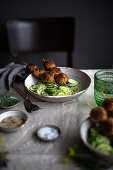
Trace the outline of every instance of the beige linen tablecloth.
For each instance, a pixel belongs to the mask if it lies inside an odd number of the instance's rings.
[[[20,110],[27,113],[28,116],[28,121],[23,128],[17,132],[11,133],[4,133],[6,144],[8,146],[9,152],[8,156],[9,162],[7,169],[12,170],[39,170],[45,170],[45,169],[49,170],[50,168],[54,170],[59,169],[59,170],[66,169],[66,170],[73,169],[77,169],[77,166],[74,164],[64,165],[63,161],[67,154],[69,147],[75,144],[79,144],[82,151],[86,151],[82,143],[80,138],[79,131],[80,126],[84,119],[88,117],[90,110],[86,103],[84,102],[88,101],[93,107],[95,104],[93,92],[94,92],[93,88],[93,77],[96,70],[82,70],[89,75],[92,81],[90,86],[86,92],[76,100],[68,102],[62,103],[54,103],[44,102],[37,99],[31,96],[30,96],[32,101],[37,104],[43,109],[36,111],[32,113],[28,113],[25,110],[23,100],[17,92],[16,93],[14,89],[10,89],[16,96],[20,98],[21,102],[11,110]],[[61,130],[61,135],[56,141],[52,142],[43,142],[38,139],[36,135],[36,130],[43,125],[54,125],[58,126]],[[0,109],[0,114],[6,110]]]

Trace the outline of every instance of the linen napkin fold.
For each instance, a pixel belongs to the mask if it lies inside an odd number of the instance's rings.
[[[17,76],[22,79],[26,79],[25,78],[27,75],[26,66],[24,65],[18,64],[14,64],[16,63],[12,62],[10,63],[6,66],[4,68],[0,68],[0,94],[2,94],[6,92],[7,91],[9,91],[11,85],[14,80]]]

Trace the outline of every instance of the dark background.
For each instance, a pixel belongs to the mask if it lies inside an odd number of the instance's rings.
[[[113,68],[113,1],[109,0],[104,1],[96,0],[21,0],[0,0],[0,67],[3,67],[11,61],[11,55],[9,52],[7,37],[5,28],[5,24],[8,19],[23,18],[49,17],[76,17],[76,24],[75,45],[75,50],[73,56],[73,64],[74,68],[84,69],[109,68]],[[24,57],[24,61],[28,62],[32,62],[41,65],[42,63],[42,58],[54,59],[58,67],[59,66],[66,66],[66,53],[58,53],[58,58],[55,53],[40,53],[38,54],[34,54],[33,57],[28,55]],[[20,57],[20,63],[22,60]]]

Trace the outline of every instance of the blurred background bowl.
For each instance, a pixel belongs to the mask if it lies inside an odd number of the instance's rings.
[[[97,151],[95,148],[90,145],[88,141],[88,136],[89,130],[92,126],[96,125],[89,119],[91,118],[87,118],[82,124],[80,128],[80,136],[82,141],[87,148],[94,154],[102,159],[106,160],[110,162],[113,162],[113,155],[109,155],[102,152]]]

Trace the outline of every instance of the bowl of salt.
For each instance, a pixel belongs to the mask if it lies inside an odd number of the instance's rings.
[[[44,126],[40,127],[37,131],[37,134],[38,138],[44,141],[48,141],[47,142],[56,140],[59,136],[61,133],[60,129],[56,126],[50,125],[46,125],[48,126]]]

